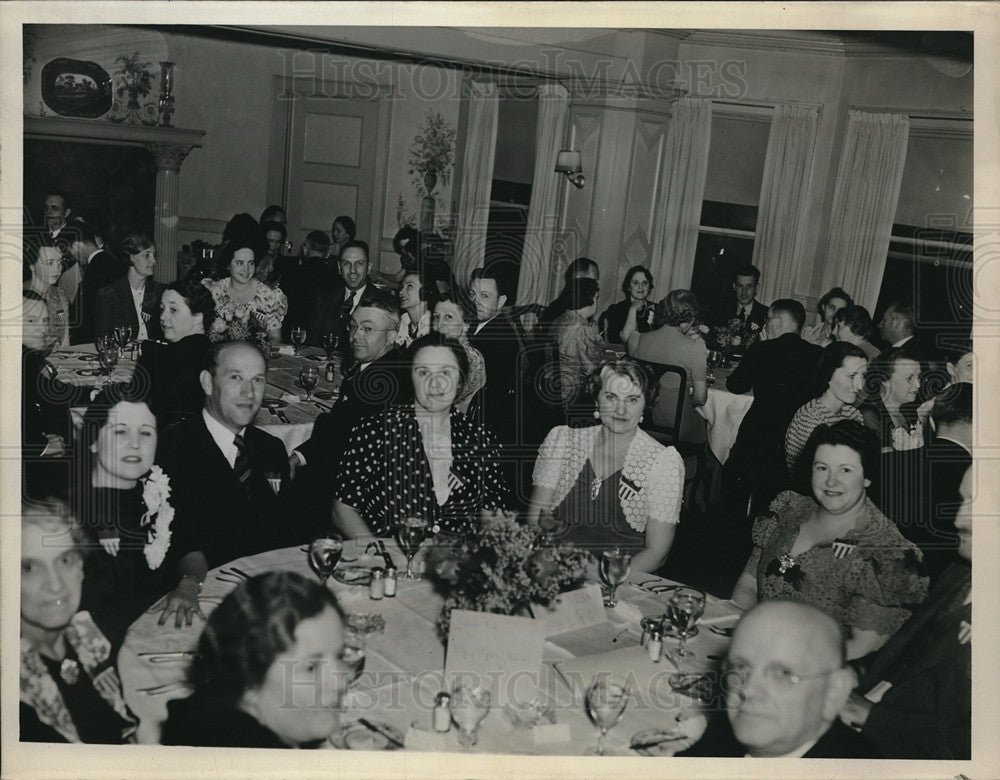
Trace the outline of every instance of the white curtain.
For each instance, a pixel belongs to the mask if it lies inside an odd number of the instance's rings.
[[[521,261],[517,300],[518,305],[549,302],[549,273],[552,245],[556,232],[558,218],[557,209],[560,190],[570,185],[564,177],[554,172],[557,153],[563,147],[569,110],[569,95],[567,90],[559,84],[548,84],[538,87],[539,105],[536,132],[536,150],[530,204]]]
[[[468,287],[472,271],[483,265],[497,134],[498,112],[498,89],[495,83],[470,82],[468,86],[468,130],[465,144],[456,230],[454,270],[457,281],[462,287]]]
[[[826,261],[837,269],[831,284],[839,284],[853,296],[856,302],[873,312],[881,285],[900,188],[908,143],[909,121],[905,115],[850,110],[842,154],[835,188]]]
[[[655,210],[652,232],[653,243],[651,269],[657,288],[663,294],[678,288],[689,289],[693,274],[699,224],[707,172],[711,127],[711,102],[706,99],[683,97],[670,108],[672,113],[658,186],[659,200]]]
[[[804,236],[807,227],[806,216],[818,121],[818,108],[779,105],[772,121],[765,160],[752,263],[762,271],[762,287],[759,299],[766,302],[793,296],[796,271],[800,263]]]

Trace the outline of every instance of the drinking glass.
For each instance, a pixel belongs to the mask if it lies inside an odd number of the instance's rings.
[[[412,570],[412,564],[413,558],[425,538],[428,524],[425,519],[418,517],[408,517],[399,523],[396,529],[396,539],[407,560],[407,566],[405,577],[412,580],[420,580],[419,576],[415,575]]]
[[[617,724],[625,710],[628,702],[629,692],[627,685],[623,682],[612,678],[602,676],[594,679],[586,693],[585,703],[588,716],[600,732],[596,746],[588,750],[588,754],[605,755],[604,742],[607,732]]]
[[[623,552],[618,548],[604,552],[600,564],[600,573],[603,580],[609,587],[609,593],[604,602],[605,607],[613,608],[617,605],[616,596],[617,587],[626,581],[629,575],[631,555]]]
[[[306,401],[312,401],[311,393],[318,383],[319,377],[319,370],[315,365],[304,366],[300,371],[299,378],[300,385],[307,391]]]
[[[708,350],[707,363],[708,367],[712,368],[719,367],[721,362],[721,356],[718,350]]]
[[[338,535],[332,533],[317,537],[312,542],[309,549],[309,562],[310,566],[320,579],[321,583],[325,585],[327,579],[331,576],[340,560],[343,548],[343,539]]]
[[[450,701],[451,718],[458,727],[459,731],[459,740],[463,750],[468,751],[477,741],[477,733],[479,725],[489,712],[492,697],[490,691],[479,686],[459,685],[453,690]]]
[[[294,354],[297,356],[306,339],[306,332],[304,328],[300,327],[293,327],[290,334],[292,342],[295,347]]]
[[[362,635],[353,631],[345,631],[340,660],[348,670],[346,687],[350,686],[360,677],[364,670],[366,657],[366,641]]]
[[[112,346],[103,348],[99,352],[99,361],[104,375],[110,375],[118,363],[119,359],[119,353],[116,347]]]
[[[704,611],[706,598],[704,593],[690,588],[677,588],[669,599],[667,607],[667,618],[679,635],[679,644],[677,649],[667,653],[668,658],[676,662],[696,656],[693,652],[685,648],[686,639],[697,625]]]
[[[323,344],[328,360],[332,359],[336,350],[339,345],[339,338],[337,334],[333,332],[330,332],[323,336]]]

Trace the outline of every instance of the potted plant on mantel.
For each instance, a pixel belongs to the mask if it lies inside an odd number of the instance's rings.
[[[456,135],[455,129],[447,123],[439,112],[427,112],[423,124],[410,145],[409,173],[413,178],[415,189],[424,195],[421,206],[420,230],[433,231],[435,200],[432,194],[439,181],[444,185],[449,184],[453,167]]]

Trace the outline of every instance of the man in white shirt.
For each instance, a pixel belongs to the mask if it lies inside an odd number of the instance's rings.
[[[812,605],[785,601],[763,601],[748,611],[736,627],[723,669],[722,688],[726,698],[726,713],[717,715],[700,740],[682,756],[742,756],[758,758],[871,758],[877,755],[868,742],[842,724],[837,717],[849,697],[854,681],[854,673],[845,666],[843,637],[836,621]]]

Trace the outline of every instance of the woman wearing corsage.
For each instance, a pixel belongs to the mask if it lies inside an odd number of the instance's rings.
[[[866,494],[880,457],[875,434],[857,421],[847,420],[817,427],[809,438],[801,464],[810,466],[812,498],[788,490],[778,495],[767,514],[759,516],[753,527],[755,549],[733,591],[733,601],[745,609],[762,600],[783,599],[805,602],[821,608],[838,621],[847,639],[847,659],[858,658],[880,648],[909,617],[913,608],[927,596],[928,579],[923,573],[922,554],[870,501]]]
[[[631,566],[634,571],[653,572],[663,564],[672,546],[682,500],[684,469],[682,458],[673,447],[664,447],[638,428],[646,408],[654,403],[658,387],[635,360],[626,358],[603,363],[591,376],[589,389],[596,406],[594,415],[601,423],[587,428],[554,427],[540,448],[533,475],[533,490],[527,519],[545,528],[558,528],[559,538],[597,552],[613,547],[633,550]]]
[[[22,504],[22,550],[21,554],[19,724],[21,741],[121,744],[132,740],[136,724],[123,699],[120,681],[114,663],[116,656],[111,644],[86,611],[79,611],[84,577],[83,554],[86,536],[62,504]]]
[[[88,408],[83,421],[79,487],[74,492],[73,500],[79,521],[98,538],[101,549],[88,559],[88,586],[85,603],[96,612],[108,604],[115,604],[115,619],[130,623],[176,583],[167,581],[169,566],[162,565],[169,549],[174,510],[170,502],[170,479],[159,466],[153,466],[158,438],[156,420],[141,389],[134,385],[119,384],[106,387]]]

